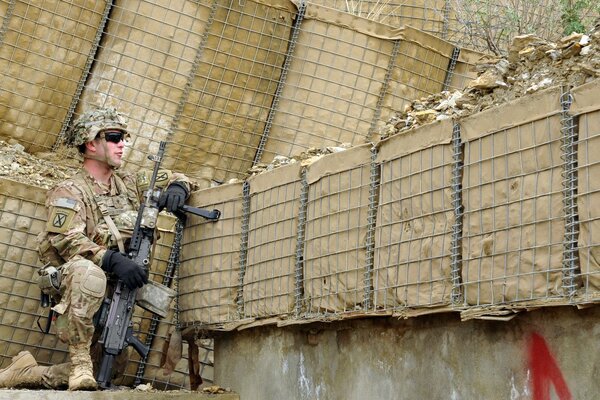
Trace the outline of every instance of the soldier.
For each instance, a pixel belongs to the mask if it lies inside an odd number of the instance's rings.
[[[48,192],[46,203],[48,218],[46,229],[38,239],[40,259],[47,265],[53,265],[60,273],[61,279],[57,287],[41,285],[43,291],[53,296],[57,303],[53,308],[58,317],[55,324],[58,337],[68,344],[70,362],[51,366],[38,366],[33,356],[26,350],[14,357],[11,365],[0,371],[0,387],[63,388],[68,385],[69,390],[97,390],[90,351],[94,337],[93,317],[100,307],[107,290],[107,276],[119,278],[132,289],[141,287],[149,280],[144,270],[123,254],[127,239],[135,222],[144,184],[148,182],[148,172],[140,173],[137,177],[120,170],[127,131],[127,126],[121,114],[111,107],[84,112],[64,138],[67,145],[77,147],[84,159],[82,169],[71,178],[59,184]],[[183,205],[193,187],[183,175],[168,173],[162,182],[157,182],[157,186],[164,189],[159,202],[159,208],[174,212]]]

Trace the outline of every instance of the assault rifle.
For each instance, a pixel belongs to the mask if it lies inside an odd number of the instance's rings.
[[[138,289],[129,289],[120,279],[116,284],[112,300],[106,299],[97,316],[97,324],[102,330],[99,341],[103,349],[103,355],[96,379],[100,387],[104,389],[110,388],[111,384],[112,366],[115,359],[127,346],[131,345],[144,360],[148,356],[149,348],[133,335],[133,327],[132,318]],[[156,187],[156,182],[166,145],[164,141],[160,143],[158,153],[150,158],[155,163],[149,186],[144,196],[144,201],[140,206],[128,251],[128,257],[148,273],[155,230],[159,211],[158,202],[162,191]],[[194,207],[182,206],[179,211],[193,213],[208,219],[217,220],[220,216],[220,210],[209,211]]]

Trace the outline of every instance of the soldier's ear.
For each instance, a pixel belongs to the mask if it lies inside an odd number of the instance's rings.
[[[85,143],[85,146],[86,152],[95,153],[97,152],[97,148],[98,144],[96,140],[95,139],[91,141]]]

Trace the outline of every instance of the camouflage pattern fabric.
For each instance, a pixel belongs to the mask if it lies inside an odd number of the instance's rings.
[[[69,218],[49,220],[46,231],[41,233],[38,239],[41,244],[45,244],[56,252],[57,259],[70,260],[59,266],[63,277],[60,289],[60,301],[53,309],[60,315],[56,322],[57,335],[61,340],[71,344],[95,342],[93,316],[99,308],[106,291],[112,289],[107,286],[105,273],[100,268],[105,251],[115,244],[98,204],[103,204],[124,237],[130,237],[136,219],[142,194],[138,190],[136,184],[137,176],[116,170],[108,185],[99,183],[83,169],[71,178],[59,184],[48,192],[46,202],[49,216],[58,215],[57,207],[69,208]],[[54,388],[62,388],[65,384],[65,377],[68,378],[69,362],[49,367],[44,376],[44,381],[47,386]],[[183,174],[169,174],[169,180],[167,185],[175,181],[183,183],[190,192],[196,188]],[[125,351],[121,362],[117,360],[114,371],[123,370],[128,358],[129,351]],[[95,363],[99,362],[97,347],[93,345],[91,350]]]
[[[76,147],[94,139],[100,131],[108,129],[115,129],[127,132],[127,125],[124,116],[118,112],[113,108],[102,108],[88,111],[84,113],[75,121],[73,126],[66,134],[64,140],[68,146]]]

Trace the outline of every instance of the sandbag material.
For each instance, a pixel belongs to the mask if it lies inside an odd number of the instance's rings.
[[[369,191],[371,180],[371,145],[364,145],[323,157],[307,167],[308,197],[304,252],[304,296],[307,313],[340,313],[361,310],[365,297],[366,239],[368,228]]]
[[[295,306],[296,289],[296,251],[301,188],[300,165],[297,163],[286,166],[249,178],[250,190],[250,205],[247,264],[243,282],[243,293],[244,315],[248,317],[262,318],[272,316],[284,317],[292,312]]]
[[[243,194],[242,183],[235,183],[193,192],[187,204],[211,210],[216,209],[221,211],[221,218],[215,222],[189,214],[184,234],[180,268],[179,291],[180,322],[184,325],[213,325],[240,319],[237,307],[237,302],[239,287]]]
[[[597,299],[600,295],[600,242],[598,235],[600,228],[600,213],[598,206],[600,199],[600,148],[600,105],[598,101],[600,97],[600,84],[598,80],[572,90],[573,102],[570,112],[576,119],[579,135],[577,156],[578,172],[577,208],[579,217],[579,234],[578,241],[581,276],[582,287],[580,293],[583,298]]]
[[[472,116],[461,122],[461,134],[465,142],[464,155],[463,194],[464,213],[462,246],[463,254],[462,279],[465,291],[465,305],[493,305],[515,303],[522,305],[552,298],[560,298],[562,294],[562,255],[565,226],[563,207],[560,104],[560,88],[553,88]]]
[[[452,125],[449,121],[443,121],[394,136],[380,143],[376,162],[381,163],[380,189],[375,238],[374,279],[374,304],[377,309],[396,310],[408,307],[423,307],[427,308],[448,305],[451,292],[451,268],[450,263],[452,226],[454,222],[451,182],[453,170]]]
[[[7,20],[1,21],[7,28],[0,46],[0,86],[2,90],[0,97],[0,137],[14,139],[23,145],[28,152],[48,151],[52,148],[59,134],[85,69],[89,54],[93,47],[96,33],[101,23],[106,1],[75,0],[71,1],[37,2],[16,2],[12,14],[1,13]]]
[[[11,363],[11,357],[23,350],[29,350],[40,364],[58,364],[68,360],[67,347],[54,335],[44,335],[37,326],[38,317],[43,328],[45,328],[49,309],[40,307],[40,291],[37,284],[38,270],[41,266],[38,261],[36,237],[44,228],[46,221],[46,210],[44,205],[46,190],[6,179],[0,179],[0,339],[0,369]]]

